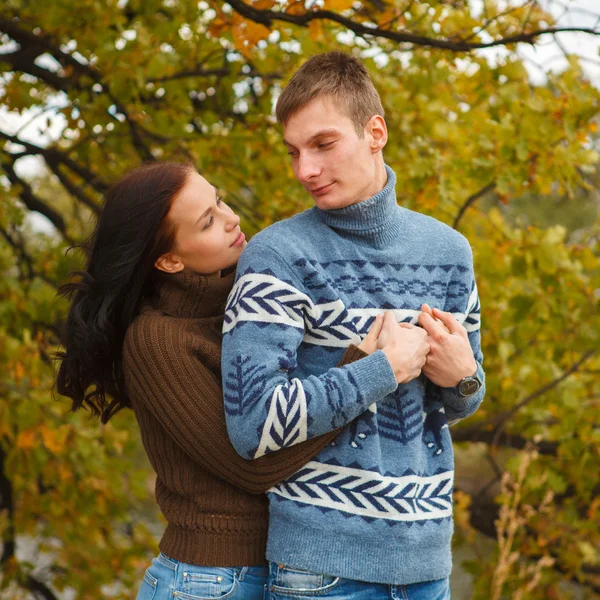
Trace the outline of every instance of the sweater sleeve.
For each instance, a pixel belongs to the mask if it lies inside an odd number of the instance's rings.
[[[469,296],[466,302],[466,310],[460,319],[467,332],[470,344],[477,366],[476,374],[482,383],[481,387],[474,395],[467,397],[461,396],[456,388],[438,388],[438,394],[443,404],[448,422],[452,424],[473,414],[481,404],[485,395],[485,374],[483,368],[483,355],[481,349],[480,320],[480,302],[472,264],[472,255],[469,247],[470,268],[468,272],[469,276]]]
[[[294,273],[277,253],[268,247],[251,242],[242,255],[238,266],[236,282],[229,297],[225,315],[222,362],[227,429],[234,447],[242,457],[255,459],[335,429],[353,420],[371,405],[397,389],[396,379],[385,354],[380,350],[357,362],[341,367],[324,369],[321,373],[300,378],[292,376],[297,366],[297,351],[306,334],[322,337],[324,328],[335,334],[341,301],[314,303],[306,293]]]
[[[254,461],[245,460],[233,449],[227,433],[223,405],[223,392],[219,380],[194,354],[186,345],[183,335],[174,335],[162,317],[133,324],[127,334],[123,351],[126,387],[134,405],[140,403],[156,418],[164,432],[194,461],[222,479],[250,493],[263,493],[277,483],[287,478],[307,463],[339,434],[338,430]],[[348,364],[368,356],[355,346],[349,346],[340,361],[340,365]]]

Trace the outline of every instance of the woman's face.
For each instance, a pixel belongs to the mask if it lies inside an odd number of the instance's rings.
[[[219,275],[220,271],[236,264],[246,244],[245,237],[239,226],[240,219],[218,196],[216,189],[196,171],[191,171],[183,188],[174,200],[167,217],[175,229],[175,240],[172,250],[157,260],[155,266],[161,270],[172,273],[187,269],[207,275]]]

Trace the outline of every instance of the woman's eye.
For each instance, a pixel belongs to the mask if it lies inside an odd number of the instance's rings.
[[[221,205],[223,201],[223,200],[222,196],[218,196],[217,199],[216,203],[217,207]]]
[[[212,215],[207,221],[203,227],[203,230],[208,229],[212,224],[214,220],[214,218]]]

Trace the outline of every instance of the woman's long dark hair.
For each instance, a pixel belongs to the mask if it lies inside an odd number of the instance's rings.
[[[104,424],[119,410],[130,405],[124,386],[122,363],[122,347],[126,330],[138,313],[142,299],[151,293],[150,276],[156,259],[171,249],[174,239],[174,232],[167,215],[174,199],[184,186],[193,167],[187,164],[158,162],[147,164],[128,172],[106,193],[103,208],[95,229],[88,243],[89,258],[86,270],[71,272],[70,281],[60,287],[59,294],[72,300],[66,324],[64,339],[65,350],[57,355],[60,362],[55,389],[61,394],[71,398],[73,411],[84,406],[100,417]]]

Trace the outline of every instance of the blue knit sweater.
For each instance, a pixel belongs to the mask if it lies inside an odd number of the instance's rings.
[[[233,445],[243,457],[254,458],[346,425],[336,440],[296,474],[270,490],[270,525],[267,559],[293,567],[358,580],[387,584],[405,584],[442,579],[451,572],[452,500],[454,460],[448,423],[471,415],[483,400],[484,388],[470,398],[463,398],[453,388],[441,389],[422,376],[399,387],[385,355],[381,350],[353,364],[334,368],[345,348],[365,336],[376,314],[391,309],[398,320],[416,323],[422,303],[451,312],[466,327],[481,379],[480,312],[470,246],[464,237],[437,220],[397,206],[394,171],[386,167],[388,177],[385,189],[370,199],[343,209],[323,211],[315,207],[264,230],[250,241],[239,262],[236,281],[226,308],[222,359],[227,425]]]

